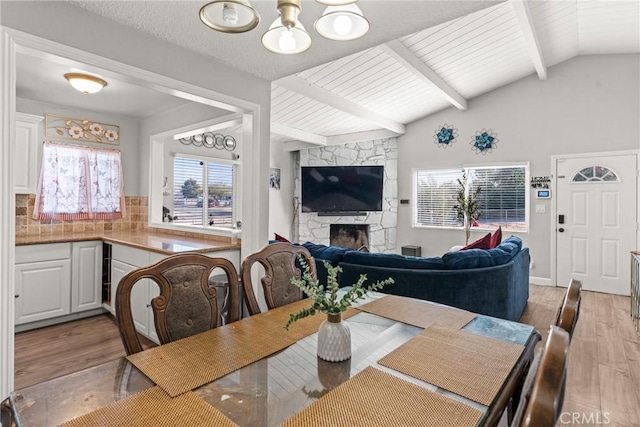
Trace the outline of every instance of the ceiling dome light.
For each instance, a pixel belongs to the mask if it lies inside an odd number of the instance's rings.
[[[94,76],[85,74],[77,73],[68,73],[64,75],[64,76],[67,81],[77,90],[83,93],[88,94],[96,93],[103,89],[107,85],[106,81]]]
[[[282,25],[281,19],[277,18],[270,27],[268,31],[262,36],[262,43],[265,48],[275,53],[288,55],[291,54],[297,54],[305,51],[310,47],[312,42],[311,37],[306,31],[303,25],[298,20],[295,26],[289,29]]]
[[[322,16],[316,21],[314,26],[317,33],[328,39],[344,41],[345,40],[353,40],[362,37],[369,31],[370,25],[358,6],[354,4],[348,4],[339,6],[331,6],[327,7]]]
[[[217,0],[203,6],[200,10],[200,18],[203,23],[209,27],[215,30],[226,33],[241,33],[249,31],[256,27],[260,21],[260,17],[256,10],[251,6],[248,0]]]

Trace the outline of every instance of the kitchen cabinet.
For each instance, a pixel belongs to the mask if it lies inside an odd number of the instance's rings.
[[[57,323],[62,320],[70,320],[77,317],[67,316],[95,309],[101,310],[101,285],[102,241],[88,241],[84,242],[43,244],[17,246],[15,260],[15,325],[21,325],[50,320],[49,324]],[[40,327],[46,324],[38,323],[31,327]]]
[[[114,311],[116,304],[116,295],[117,287],[121,279],[129,272],[141,267],[145,267],[158,261],[167,256],[164,255],[124,245],[112,244],[111,277],[111,303]],[[157,343],[159,343],[154,324],[154,315],[150,304],[152,299],[160,294],[158,287],[148,279],[141,279],[133,288],[131,294],[131,305],[132,315],[136,329],[139,333]]]
[[[37,187],[38,165],[37,161],[38,139],[38,126],[44,117],[21,113],[16,113],[16,122],[14,146],[14,190],[16,194],[35,194]]]
[[[23,246],[16,247],[15,284],[15,324],[17,325],[69,314],[71,310],[71,245],[67,243]]]
[[[72,242],[72,256],[71,303],[71,312],[75,313],[87,310],[99,308],[102,306],[101,283],[102,279],[102,241],[89,241],[85,242]]]

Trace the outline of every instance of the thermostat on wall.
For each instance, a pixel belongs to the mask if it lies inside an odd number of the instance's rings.
[[[545,199],[550,199],[551,197],[551,190],[549,189],[540,189],[536,190],[536,198]]]

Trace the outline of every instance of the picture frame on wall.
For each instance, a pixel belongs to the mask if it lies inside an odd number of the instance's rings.
[[[49,138],[66,139],[82,142],[88,142],[112,145],[120,145],[120,126],[86,119],[69,117],[46,113],[45,118],[45,136]]]
[[[281,169],[279,168],[270,168],[269,179],[269,186],[271,189],[280,190],[281,182]]]

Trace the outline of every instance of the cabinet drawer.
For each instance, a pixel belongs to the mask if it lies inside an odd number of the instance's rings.
[[[139,267],[144,267],[149,265],[149,252],[144,250],[124,245],[112,244],[112,259],[116,260],[132,265]]]
[[[71,243],[54,243],[52,244],[41,244],[17,246],[15,248],[15,264],[65,259],[71,259]]]

